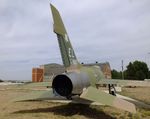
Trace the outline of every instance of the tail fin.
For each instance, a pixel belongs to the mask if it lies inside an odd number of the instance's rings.
[[[65,67],[67,68],[71,66],[74,66],[79,64],[74,51],[73,49],[70,41],[66,30],[60,15],[57,9],[51,4],[50,3],[53,18],[54,22],[54,31],[57,35],[59,45],[61,53],[62,60]]]

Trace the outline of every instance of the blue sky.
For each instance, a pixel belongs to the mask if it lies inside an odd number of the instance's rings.
[[[121,60],[124,60],[125,67],[129,61],[140,60],[147,62],[150,66],[150,54],[148,55],[150,51],[150,1],[148,0],[93,0],[95,1],[87,0],[60,0],[62,1],[55,0],[51,0],[51,3],[55,5],[60,12],[65,24],[68,33],[74,48],[77,56],[80,62],[91,63],[96,61],[100,62],[104,62],[108,61],[110,63],[111,67],[121,71]],[[7,80],[31,80],[31,72],[33,67],[37,67],[42,64],[53,63],[58,63],[62,64],[58,45],[56,36],[53,32],[52,23],[53,25],[52,17],[49,5],[50,1],[48,0],[12,0],[14,1],[6,0],[0,0],[0,45],[0,78]]]

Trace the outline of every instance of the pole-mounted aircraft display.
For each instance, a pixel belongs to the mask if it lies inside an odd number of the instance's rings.
[[[66,71],[65,73],[55,76],[52,82],[51,87],[49,90],[37,91],[38,92],[35,91],[27,95],[18,98],[16,101],[33,100],[61,100],[65,99],[78,102],[81,103],[86,103],[90,104],[94,102],[95,102],[106,105],[111,106],[122,109],[129,112],[135,113],[136,111],[135,105],[125,100],[119,98],[115,96],[115,92],[112,93],[111,88],[113,88],[113,84],[120,83],[115,80],[115,82],[112,81],[114,80],[106,80],[101,70],[98,66],[85,67],[80,64],[76,56],[65,27],[63,23],[62,19],[57,9],[51,4],[50,5],[51,9],[54,23],[53,28],[54,26],[54,32],[56,33],[60,50],[63,63],[65,67]],[[109,93],[106,93],[98,89],[96,86],[100,84],[109,84]],[[48,83],[47,81],[47,85],[49,85]]]

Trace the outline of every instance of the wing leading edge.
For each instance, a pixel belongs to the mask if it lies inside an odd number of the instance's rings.
[[[97,85],[100,84],[116,84],[126,86],[137,86],[146,87],[150,87],[150,82],[146,81],[142,81],[132,80],[126,80],[112,79],[104,79],[100,80],[97,84]]]

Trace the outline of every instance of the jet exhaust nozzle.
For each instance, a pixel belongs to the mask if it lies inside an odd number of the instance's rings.
[[[52,88],[60,95],[63,96],[67,96],[71,95],[71,94],[73,87],[72,83],[68,76],[67,76],[63,74],[59,75],[57,75],[53,80],[52,84]]]
[[[72,72],[70,73],[57,75],[53,80],[52,85],[53,90],[55,90],[58,94],[62,96],[67,97],[74,95],[80,95],[83,91],[83,89],[88,87],[90,85],[90,81],[88,75],[85,73],[78,73]]]

